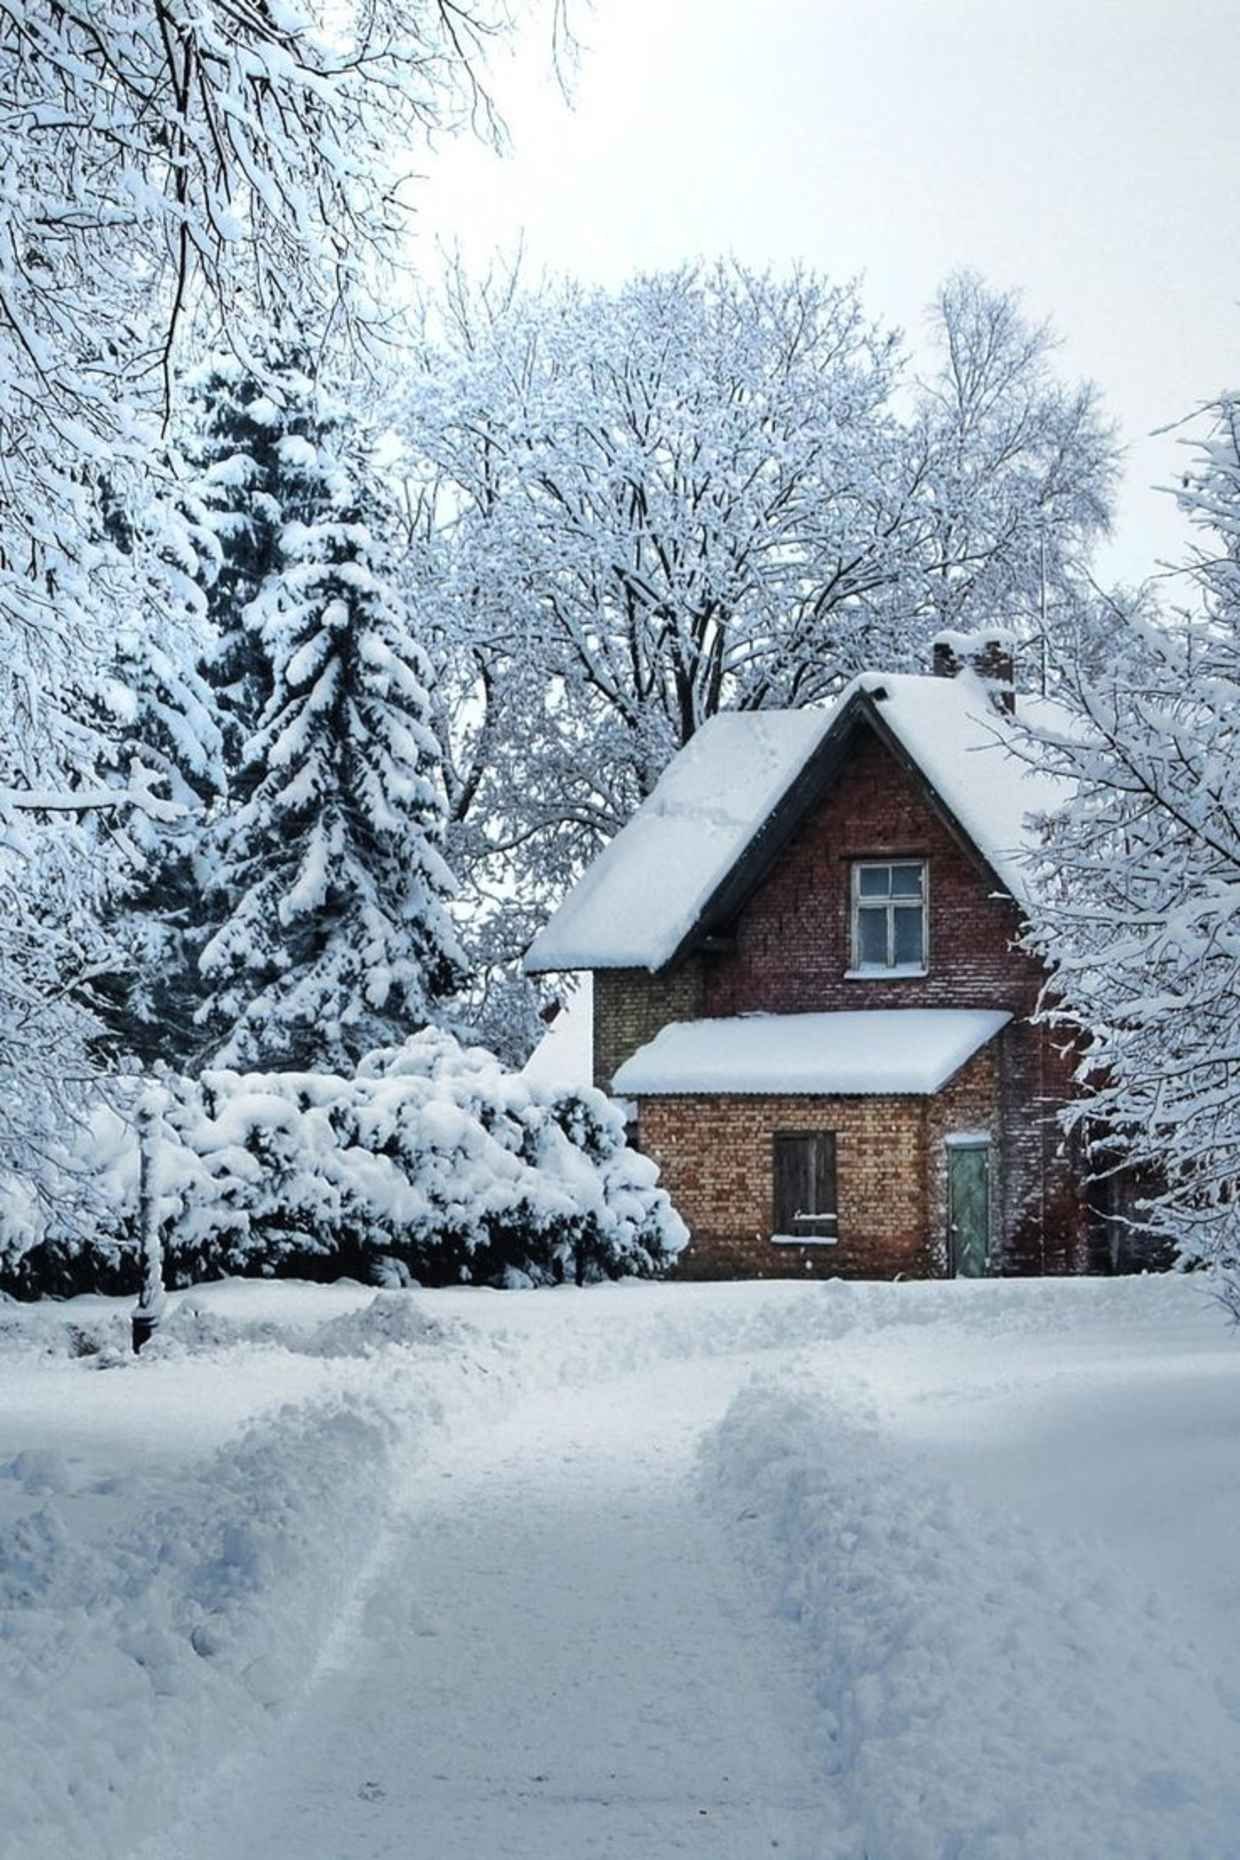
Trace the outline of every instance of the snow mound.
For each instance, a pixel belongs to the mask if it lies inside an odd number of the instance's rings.
[[[266,1714],[302,1687],[382,1522],[397,1429],[377,1411],[357,1399],[326,1399],[296,1410],[285,1408],[191,1470],[161,1481],[137,1473],[101,1479],[91,1465],[61,1453],[23,1451],[0,1468],[0,1502],[8,1526],[0,1537],[0,1773],[0,1860],[118,1860],[163,1820],[201,1761],[260,1731]]]
[[[89,1358],[110,1359],[130,1346],[129,1306],[117,1301],[113,1308],[84,1312],[52,1302],[38,1307],[13,1303],[0,1311],[0,1359],[35,1356],[61,1358]]]
[[[308,1339],[293,1346],[305,1354],[327,1358],[365,1356],[389,1347],[440,1347],[459,1336],[459,1327],[433,1318],[406,1292],[380,1292],[367,1307],[329,1319]]]
[[[246,1346],[294,1347],[287,1328],[274,1320],[237,1320],[190,1297],[171,1303],[144,1352],[151,1356],[215,1355],[221,1351]]]
[[[1163,1607],[1087,1544],[1056,1539],[1008,1516],[972,1506],[950,1486],[924,1480],[907,1449],[881,1440],[876,1424],[820,1394],[754,1385],[742,1391],[703,1448],[707,1492],[781,1611],[800,1625],[817,1674],[825,1762],[851,1823],[820,1860],[1190,1860],[1216,1860],[1233,1853],[1240,1816],[1240,1707],[1201,1683],[1208,1666]]]

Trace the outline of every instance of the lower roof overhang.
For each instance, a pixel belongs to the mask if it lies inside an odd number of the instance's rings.
[[[1013,1018],[1008,1012],[986,1009],[922,1009],[908,1008],[796,1014],[758,1014],[670,1023],[618,1068],[611,1089],[628,1098],[685,1095],[781,1096],[934,1095]]]

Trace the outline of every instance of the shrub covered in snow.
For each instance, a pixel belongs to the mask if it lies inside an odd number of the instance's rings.
[[[352,1274],[388,1282],[404,1273],[429,1284],[468,1280],[502,1283],[658,1273],[688,1238],[649,1160],[627,1148],[622,1114],[603,1094],[586,1088],[555,1089],[503,1071],[492,1055],[431,1030],[364,1058],[354,1074],[216,1072],[170,1081],[159,1149],[161,1221],[169,1281],[179,1283],[229,1273]],[[136,1284],[138,1157],[133,1128],[111,1110],[100,1110],[91,1129],[88,1160],[102,1202],[115,1212],[88,1248],[53,1234],[7,1266],[8,1283],[22,1289],[81,1289],[127,1269]]]

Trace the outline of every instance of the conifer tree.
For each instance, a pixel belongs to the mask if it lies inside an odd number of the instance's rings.
[[[106,1045],[118,1055],[188,1067],[200,1039],[192,1015],[202,995],[196,960],[207,935],[202,918],[201,850],[208,810],[219,803],[226,786],[225,743],[215,694],[199,663],[205,640],[206,606],[203,587],[219,554],[202,504],[188,488],[178,502],[149,508],[144,523],[161,522],[158,547],[165,599],[143,611],[118,634],[111,671],[98,692],[96,706],[114,770],[122,779],[134,758],[158,777],[162,796],[180,810],[175,820],[157,819],[139,813],[109,826],[116,855],[101,912],[104,930],[119,955],[118,967],[96,978],[91,1001],[106,1030]],[[125,512],[112,506],[107,517],[118,546],[130,550],[139,540]]]
[[[96,992],[98,1010],[115,1047],[148,1063],[159,1060],[189,1070],[201,1038],[192,1018],[202,992],[197,959],[208,933],[202,914],[204,838],[208,808],[219,796],[224,778],[220,736],[212,693],[192,664],[184,665],[158,642],[135,637],[121,646],[130,716],[121,733],[119,757],[133,753],[165,778],[165,793],[184,811],[177,821],[136,820],[117,836],[121,864],[109,892],[104,924],[124,953],[122,968],[100,979]]]
[[[314,392],[309,355],[277,330],[256,351],[248,364],[232,354],[218,354],[191,376],[188,385],[190,417],[184,450],[218,550],[218,563],[206,587],[206,610],[213,641],[203,658],[202,673],[216,695],[233,797],[244,780],[243,753],[271,694],[271,668],[260,636],[250,622],[250,605],[279,567],[279,538],[285,523],[308,516],[303,501],[311,489],[301,472],[285,464],[308,442],[314,416]]]
[[[246,637],[234,715],[265,679],[270,692],[241,754],[231,804],[215,830],[206,911],[218,923],[199,964],[210,992],[197,1017],[214,1063],[238,1067],[348,1068],[368,1049],[396,1041],[435,1018],[437,1006],[463,984],[463,963],[444,905],[454,885],[440,851],[443,825],[438,744],[429,723],[428,661],[411,635],[390,560],[376,532],[383,513],[373,492],[367,495],[339,413],[305,380],[303,408],[285,417],[275,447],[284,497],[271,518],[272,552],[245,612]]]

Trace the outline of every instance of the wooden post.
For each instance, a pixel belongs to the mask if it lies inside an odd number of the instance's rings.
[[[164,1304],[163,1265],[159,1215],[159,1133],[160,1101],[154,1089],[149,1087],[144,1094],[137,1116],[139,1151],[139,1188],[138,1221],[144,1261],[144,1279],[137,1306],[132,1317],[132,1349],[138,1354],[160,1323]]]

